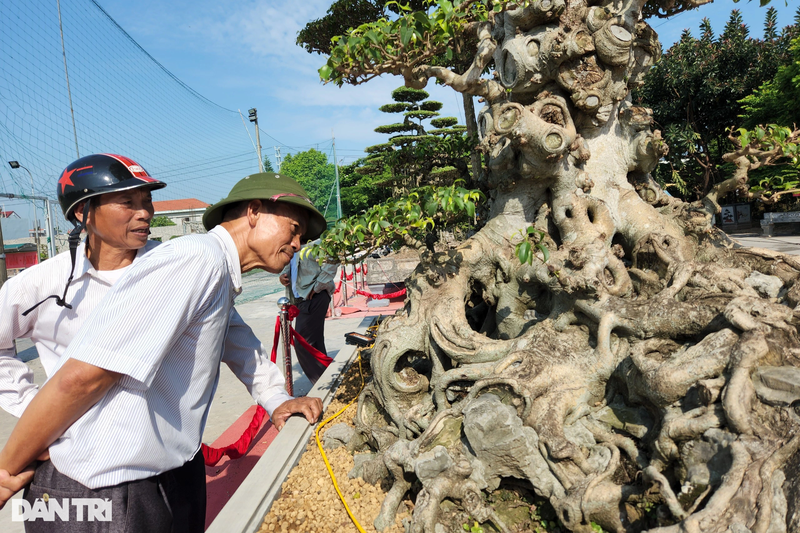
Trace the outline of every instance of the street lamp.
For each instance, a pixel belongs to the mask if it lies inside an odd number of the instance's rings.
[[[259,160],[259,171],[264,173],[264,164],[262,156],[258,123],[257,112],[257,108],[250,108],[248,112],[249,121],[255,124],[256,140],[257,148],[257,152]]]
[[[38,261],[38,255],[41,251],[39,230],[38,217],[37,209],[35,204],[35,200],[31,198],[34,209],[35,223],[35,233],[37,249],[37,263]],[[21,168],[25,170],[29,175],[31,183],[31,188],[32,192],[31,196],[34,197],[35,195],[34,181],[31,172],[26,167],[22,165],[17,161],[9,161],[8,163],[12,169],[17,169]],[[52,235],[51,238],[52,241]]]

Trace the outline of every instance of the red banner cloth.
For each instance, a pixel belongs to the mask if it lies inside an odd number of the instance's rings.
[[[215,466],[224,456],[228,456],[232,459],[237,459],[245,455],[251,444],[253,439],[259,430],[266,414],[266,410],[262,407],[258,406],[249,426],[235,443],[221,448],[213,448],[205,444],[201,447],[204,458],[205,466]]]

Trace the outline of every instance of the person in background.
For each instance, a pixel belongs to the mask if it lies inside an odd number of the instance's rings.
[[[324,328],[325,318],[335,289],[334,280],[338,268],[337,264],[323,263],[322,267],[314,257],[301,258],[302,253],[295,253],[290,263],[281,271],[280,282],[286,287],[291,301],[298,309],[299,313],[295,320],[295,331],[313,347],[323,354],[327,354],[324,336]],[[327,367],[296,341],[294,345],[298,361],[304,372],[312,384],[316,383]]]
[[[324,218],[313,208],[299,185],[288,177],[259,173],[239,181],[227,198],[208,208],[203,220],[210,234],[173,239],[137,259],[123,277],[115,283],[58,360],[52,376],[28,404],[0,456],[0,508],[26,478],[18,473],[49,448],[51,459],[38,466],[33,483],[24,496],[32,504],[46,495],[110,499],[114,521],[102,524],[76,521],[73,508],[68,522],[26,522],[26,531],[96,531],[203,532],[205,512],[205,479],[200,440],[222,360],[226,361],[268,413],[279,431],[291,414],[302,414],[311,423],[322,413],[318,398],[292,398],[284,393],[281,373],[264,355],[251,330],[232,337],[229,326],[234,322],[233,300],[241,291],[241,273],[259,267],[277,274],[290,260],[304,234],[319,235],[324,228]]]

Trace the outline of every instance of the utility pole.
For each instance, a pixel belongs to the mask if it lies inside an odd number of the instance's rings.
[[[264,173],[264,164],[262,156],[262,147],[260,141],[260,136],[258,124],[257,112],[257,108],[252,108],[248,110],[249,120],[255,124],[256,139],[257,149],[259,161],[259,166],[260,172]]]
[[[276,146],[274,146],[276,162],[277,165],[276,170],[279,173],[282,162],[282,158],[281,154],[280,147]]]
[[[48,241],[48,253],[50,258],[55,257],[57,254],[55,243],[55,237],[53,229],[53,221],[51,207],[51,201],[47,200],[45,203],[47,209],[46,213],[47,219],[46,218]]]
[[[337,200],[337,219],[341,219],[342,217],[341,199],[339,178],[338,161],[336,157],[335,141],[335,137],[332,131],[333,154],[334,158],[335,172],[336,196]]]

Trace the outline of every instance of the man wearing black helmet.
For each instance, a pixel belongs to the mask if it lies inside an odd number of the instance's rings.
[[[37,391],[30,372],[24,363],[15,357],[14,339],[28,337],[34,342],[47,375],[52,374],[58,360],[89,314],[104,296],[110,286],[125,273],[134,260],[158,244],[147,240],[150,222],[154,214],[150,191],[162,188],[165,184],[150,177],[142,167],[126,157],[110,154],[96,154],[79,159],[67,167],[58,179],[57,194],[64,216],[76,226],[69,239],[70,251],[25,271],[8,281],[0,291],[0,315],[9,319],[0,322],[0,407],[18,417]],[[87,232],[86,243],[80,243],[80,233],[85,228]]]
[[[45,492],[87,490],[98,497],[109,497],[116,510],[126,497],[128,509],[120,508],[116,514],[144,520],[128,531],[202,531],[202,500],[186,501],[187,486],[179,476],[163,476],[190,463],[199,448],[208,408],[215,387],[234,298],[241,290],[241,273],[257,267],[277,274],[299,248],[301,237],[317,237],[325,227],[325,220],[311,204],[301,186],[287,177],[269,173],[252,175],[238,182],[227,198],[208,209],[203,219],[209,235],[185,237],[160,246],[135,262],[123,278],[109,292],[59,361],[59,369],[29,404],[0,456],[0,468],[14,476],[49,446],[52,461],[45,472],[41,467],[26,497],[31,502]],[[321,401],[310,398],[283,400],[274,390],[277,382],[268,373],[271,364],[259,353],[253,353],[240,372],[253,376],[251,392],[269,412],[279,430],[289,416],[298,412],[313,423],[321,414]],[[136,502],[114,490],[134,486],[142,489]],[[47,523],[47,531],[76,531],[73,521],[68,529],[56,529],[57,523]],[[182,507],[176,509],[170,496],[178,496]],[[0,493],[0,503],[8,497]]]

